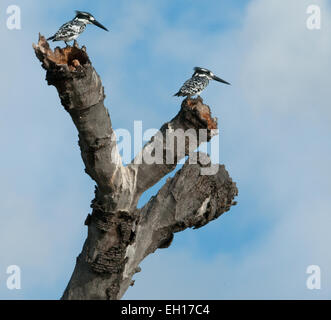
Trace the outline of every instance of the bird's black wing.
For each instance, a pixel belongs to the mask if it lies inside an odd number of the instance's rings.
[[[207,84],[205,80],[200,78],[194,77],[195,78],[191,78],[185,82],[178,92],[178,93],[175,94],[175,96],[181,96],[194,95],[203,90],[208,83],[208,79],[207,82]]]
[[[81,24],[74,23],[71,21],[62,25],[60,28],[52,38],[53,38],[53,41],[58,41],[65,40],[71,37],[81,33],[85,28],[85,25]]]

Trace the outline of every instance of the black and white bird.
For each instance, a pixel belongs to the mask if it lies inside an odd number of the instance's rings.
[[[88,24],[93,24],[107,31],[109,30],[98,22],[93,16],[93,15],[87,12],[80,11],[76,11],[76,15],[74,19],[62,25],[59,30],[54,35],[46,40],[59,41],[64,41],[68,47],[68,42],[76,39],[85,29]]]
[[[200,96],[201,92],[208,86],[210,80],[215,80],[222,83],[229,85],[231,84],[228,82],[216,76],[209,70],[204,68],[196,67],[194,69],[194,73],[190,79],[186,81],[180,89],[174,96],[185,96],[189,98],[195,95]]]

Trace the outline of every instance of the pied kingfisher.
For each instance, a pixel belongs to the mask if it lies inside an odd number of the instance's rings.
[[[85,29],[88,24],[93,24],[107,31],[109,30],[101,24],[88,12],[76,11],[76,15],[74,19],[62,25],[55,35],[46,40],[60,41],[64,41],[68,47],[68,42],[76,39]]]
[[[194,69],[194,73],[190,79],[186,81],[180,89],[174,96],[185,96],[189,98],[195,95],[200,96],[200,93],[208,86],[209,82],[209,80],[215,80],[229,85],[231,84],[222,79],[216,76],[209,70],[204,68],[196,67]]]

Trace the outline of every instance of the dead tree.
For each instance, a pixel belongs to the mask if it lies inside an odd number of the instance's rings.
[[[164,158],[167,152],[173,152],[175,162],[169,165],[165,160],[162,164],[149,164],[144,160],[146,155],[151,155],[154,151],[152,145],[166,139],[167,132],[175,132],[176,129],[193,130],[199,138],[199,143],[210,141],[213,130],[217,128],[217,120],[211,116],[210,108],[200,99],[185,99],[177,116],[162,126],[158,135],[153,137],[143,148],[140,154],[131,164],[124,166],[117,148],[116,141],[108,112],[104,105],[105,94],[100,78],[92,66],[85,47],[79,48],[76,42],[73,47],[51,49],[43,36],[39,36],[39,44],[33,45],[37,58],[42,62],[42,66],[47,72],[46,79],[48,84],[56,87],[62,104],[71,117],[79,133],[79,144],[86,172],[96,183],[95,197],[91,205],[92,213],[87,216],[85,223],[88,227],[88,234],[82,250],[77,259],[73,274],[61,299],[120,299],[133,282],[132,278],[140,269],[139,264],[147,256],[159,248],[168,248],[173,240],[174,233],[189,228],[200,228],[229,210],[237,193],[236,185],[229,176],[223,165],[216,164],[217,173],[212,175],[200,175],[201,168],[211,166],[209,156],[203,153],[198,153],[198,163],[190,164],[189,158],[173,178],[169,178],[157,194],[141,209],[137,209],[138,200],[143,193],[176,168],[176,164],[182,157],[195,155],[190,150],[190,139],[186,139],[184,152],[177,155],[176,150],[166,150],[167,144],[163,144]],[[208,134],[200,139],[200,129],[206,129]],[[140,157],[141,161],[136,161]]]

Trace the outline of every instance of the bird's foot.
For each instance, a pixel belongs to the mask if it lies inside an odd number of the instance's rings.
[[[197,100],[201,102],[202,104],[203,100],[199,94],[197,97]]]
[[[78,48],[79,48],[78,42],[75,40],[74,39],[73,47]]]

